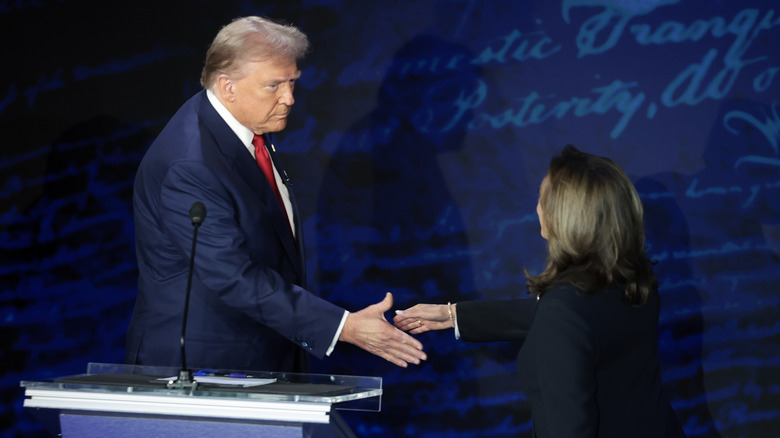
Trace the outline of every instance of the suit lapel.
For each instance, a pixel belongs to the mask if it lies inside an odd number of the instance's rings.
[[[202,97],[198,115],[210,133],[221,153],[229,160],[230,166],[247,184],[268,213],[270,219],[284,249],[296,270],[301,282],[305,281],[305,274],[302,260],[290,232],[287,218],[279,205],[276,195],[266,179],[262,171],[235,134],[219,115],[208,101],[204,90]],[[298,215],[290,186],[288,185],[296,226],[296,236],[302,236],[298,227]],[[287,179],[276,159],[272,158],[279,172]],[[298,238],[299,247],[302,239]]]
[[[296,238],[293,243],[297,244],[297,252],[300,262],[298,268],[301,274],[301,286],[306,287],[306,271],[305,262],[302,256],[304,253],[303,229],[298,208],[293,185],[288,175],[281,164],[276,155],[275,147],[273,147],[273,138],[267,135],[268,144],[272,145],[269,152],[274,165],[281,176],[283,183],[287,189],[293,215],[293,223]]]

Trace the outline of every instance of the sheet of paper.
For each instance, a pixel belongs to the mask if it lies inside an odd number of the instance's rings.
[[[242,378],[223,376],[194,376],[194,379],[199,383],[217,384],[226,386],[245,387],[251,387],[264,385],[276,382],[276,379],[246,378]],[[157,379],[163,381],[177,380],[176,376],[166,378]]]

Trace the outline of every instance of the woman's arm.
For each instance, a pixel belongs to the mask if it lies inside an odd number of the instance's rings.
[[[524,339],[532,322],[536,304],[536,299],[502,299],[492,300],[466,301],[456,304],[439,305],[431,304],[419,304],[405,310],[397,311],[394,320],[395,325],[400,329],[415,334],[423,333],[430,330],[441,330],[457,327],[461,338],[467,342],[519,341]]]

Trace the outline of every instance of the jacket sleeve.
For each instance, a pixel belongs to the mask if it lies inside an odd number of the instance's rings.
[[[524,340],[533,321],[537,300],[532,298],[524,298],[520,299],[506,299],[467,301],[457,303],[457,319],[458,329],[463,340],[469,342],[518,341]]]

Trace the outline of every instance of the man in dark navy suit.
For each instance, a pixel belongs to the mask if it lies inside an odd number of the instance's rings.
[[[276,158],[271,133],[284,129],[294,100],[293,88],[300,75],[296,62],[308,51],[308,39],[298,29],[255,16],[236,19],[220,31],[208,51],[201,79],[203,89],[180,108],[150,147],[140,165],[134,185],[134,209],[139,270],[139,292],[127,337],[127,361],[132,364],[179,366],[182,360],[179,347],[193,233],[189,210],[194,203],[202,202],[206,208],[206,219],[199,225],[186,333],[186,360],[192,366],[242,370],[305,371],[306,352],[321,358],[331,353],[338,341],[350,342],[403,368],[426,358],[418,341],[389,324],[383,315],[393,305],[390,293],[382,301],[353,314],[306,291],[302,228],[290,182]]]

